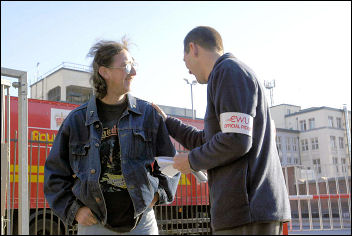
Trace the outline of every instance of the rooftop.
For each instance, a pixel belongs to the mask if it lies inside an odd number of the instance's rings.
[[[31,84],[30,86],[32,86],[39,82],[45,78],[56,72],[61,69],[67,69],[84,72],[91,73],[92,71],[91,67],[89,66],[78,64],[67,62],[62,62],[61,64],[50,70],[44,74],[39,77],[38,80]]]
[[[269,107],[272,108],[284,105],[286,106],[290,106],[299,107],[300,109],[300,106],[289,104],[279,104],[277,105]]]
[[[305,113],[321,110],[325,110],[323,109],[329,110],[341,112],[344,110],[342,109],[333,108],[329,107],[324,106],[320,107],[313,107],[305,109],[300,110],[300,111],[285,115],[285,117],[293,116]]]

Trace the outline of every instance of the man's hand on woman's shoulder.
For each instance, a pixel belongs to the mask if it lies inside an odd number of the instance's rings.
[[[167,118],[167,116],[165,112],[157,105],[153,103],[150,104],[158,111],[158,112],[163,118],[164,122]]]

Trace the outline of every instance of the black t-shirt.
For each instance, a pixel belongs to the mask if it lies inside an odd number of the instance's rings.
[[[96,99],[97,103],[97,109],[99,118],[103,126],[103,131],[101,141],[100,157],[101,161],[101,168],[100,183],[107,209],[107,223],[106,227],[117,232],[127,232],[134,228],[139,221],[140,217],[134,220],[134,207],[130,196],[121,170],[120,149],[118,135],[118,122],[122,114],[127,107],[127,98],[124,103],[117,105],[110,105],[104,103],[98,99]]]

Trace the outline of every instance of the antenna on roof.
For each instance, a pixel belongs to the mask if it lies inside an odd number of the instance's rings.
[[[36,77],[36,81],[40,80],[39,79],[39,64],[41,63],[37,62],[37,66],[36,67],[37,69],[36,74],[37,72]]]
[[[275,86],[275,80],[271,80],[273,81],[264,81],[264,85],[266,89],[269,89],[270,93],[271,106],[273,106],[274,102],[273,101],[273,89]]]

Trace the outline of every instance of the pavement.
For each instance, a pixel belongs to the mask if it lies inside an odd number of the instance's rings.
[[[312,230],[294,231],[288,232],[288,235],[351,235],[351,228],[340,229],[328,230],[329,229],[323,230]]]

